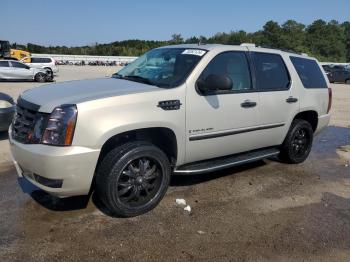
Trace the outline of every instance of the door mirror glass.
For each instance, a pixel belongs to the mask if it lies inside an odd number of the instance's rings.
[[[200,92],[204,94],[209,92],[212,91],[225,91],[232,90],[233,83],[231,79],[231,78],[226,75],[222,75],[210,74],[204,79],[206,80],[200,79],[197,82],[197,87]]]

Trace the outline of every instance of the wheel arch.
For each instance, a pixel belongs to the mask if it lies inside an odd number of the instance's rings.
[[[314,110],[307,110],[305,111],[300,112],[294,117],[293,121],[295,119],[301,119],[306,121],[309,122],[312,127],[314,133],[316,131],[318,124],[318,113]]]
[[[146,128],[142,128],[127,131],[114,135],[105,141],[101,149],[97,164],[97,168],[106,155],[113,149],[118,146],[130,141],[147,141],[153,144],[161,149],[168,157],[171,165],[175,165],[178,157],[178,141],[175,133],[172,129],[165,127],[150,127]]]

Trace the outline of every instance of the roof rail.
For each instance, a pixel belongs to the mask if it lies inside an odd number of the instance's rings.
[[[245,47],[255,47],[257,46],[253,43],[241,43],[240,46]]]
[[[302,55],[304,54],[302,53],[300,53],[292,50],[286,49],[277,48],[263,45],[264,46],[260,46],[258,47],[272,49],[281,51],[295,54]],[[306,55],[307,57],[307,54]]]

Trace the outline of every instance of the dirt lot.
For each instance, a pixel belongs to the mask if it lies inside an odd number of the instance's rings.
[[[174,177],[167,195],[157,208],[148,214],[136,218],[122,219],[110,217],[94,195],[87,199],[82,197],[60,200],[38,191],[24,180],[17,181],[16,173],[10,159],[6,134],[0,134],[0,261],[111,261],[213,261],[349,261],[350,249],[350,86],[332,84],[334,97],[332,125],[316,138],[311,155],[305,163],[298,165],[286,165],[272,159],[207,175]],[[61,67],[57,81],[99,77],[109,74],[115,69],[106,67]],[[36,85],[32,83],[0,83],[0,91],[16,96],[24,90]],[[192,208],[192,213],[187,213],[174,203],[176,198],[185,198]]]

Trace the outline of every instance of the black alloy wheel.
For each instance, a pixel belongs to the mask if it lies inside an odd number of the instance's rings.
[[[107,154],[99,165],[96,176],[96,191],[99,197],[113,216],[124,217],[130,217],[143,214],[153,209],[161,200],[164,196],[169,185],[171,172],[171,168],[169,160],[163,151],[151,143],[142,141],[135,141],[119,146],[112,150]]]
[[[126,165],[118,179],[117,184],[117,194],[116,196],[121,203],[128,207],[141,207],[148,203],[156,194],[158,192],[161,185],[162,176],[162,172],[159,163],[154,159],[146,157],[142,157],[131,161]]]
[[[313,131],[312,127],[310,123],[304,120],[300,119],[294,119],[292,123],[287,135],[283,143],[280,148],[280,154],[279,156],[282,161],[289,163],[296,164],[305,161],[309,154],[311,150],[313,139]]]

